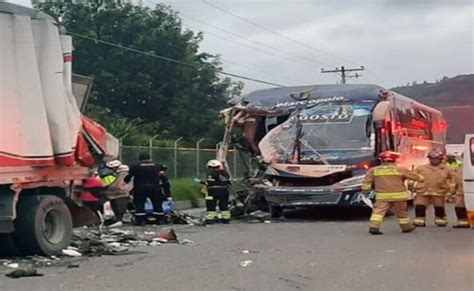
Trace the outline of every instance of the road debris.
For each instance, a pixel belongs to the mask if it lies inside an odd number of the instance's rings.
[[[187,239],[182,239],[184,240],[180,241],[180,244],[185,245],[195,246],[198,245],[197,243],[191,240]]]
[[[176,234],[174,230],[175,229],[170,229],[169,231],[165,232],[160,232],[159,237],[160,238],[167,240],[169,242],[179,241]]]
[[[79,252],[73,249],[69,249],[69,248],[67,249],[63,249],[62,252],[63,255],[73,257],[79,257],[83,255]]]
[[[25,277],[36,277],[43,276],[43,274],[39,273],[38,273],[37,269],[36,269],[32,267],[29,267],[25,268],[17,269],[13,271],[6,274],[5,275],[5,276],[16,279],[18,278]]]
[[[66,267],[69,269],[75,268],[79,268],[81,266],[78,264],[70,264]]]
[[[253,261],[251,260],[247,260],[240,262],[240,266],[246,268],[244,267],[248,267],[252,265],[253,263]]]
[[[4,267],[5,266],[9,268],[13,268],[15,269],[19,267],[19,264],[17,263],[4,263]]]
[[[261,210],[257,210],[252,212],[247,215],[246,219],[251,221],[254,220],[261,222],[270,221],[270,214],[267,212]],[[265,222],[267,223],[269,222]]]

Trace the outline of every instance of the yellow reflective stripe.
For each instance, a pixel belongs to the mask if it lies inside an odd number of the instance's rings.
[[[408,199],[408,192],[404,191],[402,192],[398,192],[380,193],[380,192],[376,194],[376,199],[378,200],[382,200],[401,199]]]
[[[231,218],[231,214],[230,211],[222,211],[221,213],[222,219],[229,219]]]
[[[370,218],[370,221],[382,222],[384,217],[384,216],[376,214],[372,214]]]
[[[205,200],[212,200],[215,198],[211,195],[206,195],[205,198]]]
[[[206,214],[206,219],[215,219],[217,218],[217,214],[216,212],[208,211]]]
[[[388,169],[383,168],[379,169],[374,169],[374,176],[398,176],[402,175],[402,173],[396,169]]]
[[[445,219],[435,219],[435,224],[446,224],[449,222]]]
[[[463,225],[461,226],[468,225],[469,225],[469,222],[467,221],[459,220],[458,223],[458,225]]]
[[[410,224],[410,218],[400,218],[398,219],[399,223],[400,224]]]
[[[372,187],[373,186],[369,183],[363,183],[361,186],[363,190],[370,190]]]
[[[415,224],[424,224],[425,223],[425,219],[416,218],[414,221]]]
[[[112,183],[116,180],[116,177],[112,175],[108,175],[110,176],[106,176],[101,179],[104,184],[108,185]]]

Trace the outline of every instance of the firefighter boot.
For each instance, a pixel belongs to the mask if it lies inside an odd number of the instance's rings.
[[[426,206],[424,205],[416,205],[415,208],[415,215],[416,217],[414,221],[414,225],[417,227],[425,227],[426,225],[425,219],[426,213]]]
[[[470,228],[470,224],[468,220],[466,209],[462,207],[455,207],[455,210],[458,221],[457,225],[454,225],[453,228]]]
[[[417,228],[413,225],[409,226],[411,227],[402,230],[402,233],[408,233],[412,232]]]
[[[146,217],[144,213],[142,214],[135,214],[132,224],[135,226],[145,226],[146,224]]]
[[[446,216],[444,206],[440,206],[442,207],[434,207],[435,213],[435,225],[439,227],[446,227],[448,223],[448,221],[446,218]]]
[[[217,213],[214,211],[207,211],[205,217],[206,224],[213,224],[217,222]]]
[[[370,227],[369,229],[369,233],[373,235],[381,235],[383,234],[379,229],[374,227]]]

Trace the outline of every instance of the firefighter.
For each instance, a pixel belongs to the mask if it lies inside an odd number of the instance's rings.
[[[109,202],[114,213],[114,219],[105,222],[105,225],[109,227],[117,227],[122,226],[123,222],[123,218],[127,210],[127,206],[129,202],[129,197],[122,197],[113,199]],[[100,178],[104,185],[109,185],[113,183],[117,178],[117,173],[120,169],[124,168],[128,168],[128,166],[123,165],[121,161],[117,160],[113,160],[106,163],[105,167],[100,171]]]
[[[454,172],[443,162],[444,158],[443,152],[439,151],[432,151],[428,154],[429,164],[423,165],[416,168],[415,171],[425,178],[423,182],[415,186],[416,196],[414,201],[416,218],[414,222],[416,226],[421,227],[426,226],[426,211],[428,206],[432,204],[434,205],[435,215],[435,226],[444,227],[448,224],[446,217],[445,208],[446,196],[448,192],[453,192],[455,187],[454,180]]]
[[[133,176],[134,180],[134,204],[136,210],[134,224],[137,225],[145,225],[146,223],[145,203],[147,198],[149,198],[153,206],[153,216],[155,217],[157,224],[163,222],[164,218],[162,210],[162,202],[168,198],[162,193],[160,186],[161,182],[160,177],[162,171],[162,167],[154,163],[151,159],[149,154],[145,153],[141,153],[139,156],[139,163],[131,167],[129,174],[125,179],[126,182],[130,181]]]
[[[369,229],[369,233],[376,235],[383,234],[380,229],[385,215],[390,208],[394,206],[398,221],[403,233],[409,233],[415,229],[410,220],[407,209],[407,200],[410,198],[405,185],[407,179],[418,181],[422,180],[421,176],[403,167],[395,165],[399,157],[399,153],[388,151],[384,151],[379,155],[382,165],[370,169],[365,177],[362,187],[364,194],[368,195],[374,187],[376,194],[376,201],[370,218]]]
[[[455,171],[459,169],[463,166],[463,162],[459,160],[457,160],[455,155],[453,154],[447,154],[446,157],[447,157],[446,164],[449,168]]]
[[[217,160],[208,160],[207,165],[209,170],[206,181],[201,183],[206,185],[207,192],[205,200],[206,200],[206,223],[212,224],[218,221],[218,216],[215,208],[218,205],[221,212],[221,222],[227,225],[230,221],[231,215],[228,207],[229,199],[229,193],[230,177],[228,173],[224,170],[221,162]]]
[[[455,211],[458,222],[453,228],[469,228],[470,224],[468,218],[464,199],[463,184],[463,166],[462,166],[456,170],[454,174],[455,190],[453,194],[454,201],[455,205]]]

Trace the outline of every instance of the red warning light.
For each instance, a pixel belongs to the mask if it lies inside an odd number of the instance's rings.
[[[444,120],[438,120],[437,122],[433,124],[433,126],[432,130],[435,132],[446,132],[448,128],[448,125],[446,121]]]
[[[361,169],[369,169],[370,167],[370,163],[368,162],[362,162],[358,164],[357,167]]]

